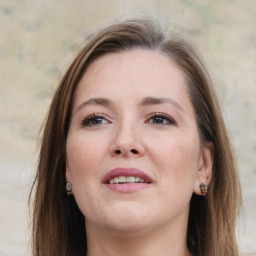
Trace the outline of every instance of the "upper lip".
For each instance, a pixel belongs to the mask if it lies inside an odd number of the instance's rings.
[[[153,181],[153,179],[148,175],[142,171],[138,169],[134,168],[124,168],[118,167],[120,168],[116,168],[110,171],[104,176],[103,181],[104,184],[108,183],[110,179],[112,179],[119,176],[123,176],[127,177],[131,176],[143,178],[145,182],[150,183],[154,182]]]

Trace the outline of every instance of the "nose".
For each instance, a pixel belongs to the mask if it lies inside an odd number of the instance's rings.
[[[116,131],[115,132],[113,143],[110,150],[111,150],[111,155],[115,157],[140,157],[144,155],[145,153],[144,147],[142,141],[142,135],[139,130],[139,128],[132,124],[130,125],[125,124],[127,125],[122,125],[121,127],[117,127]]]

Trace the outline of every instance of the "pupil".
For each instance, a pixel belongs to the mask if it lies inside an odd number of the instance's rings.
[[[102,120],[99,118],[95,118],[97,119],[92,120],[92,123],[95,124],[100,124]]]
[[[163,122],[163,118],[161,117],[155,117],[154,122],[155,123],[162,123]]]

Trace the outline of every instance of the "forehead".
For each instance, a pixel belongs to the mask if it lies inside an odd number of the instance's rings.
[[[86,97],[90,98],[91,97],[106,96],[125,97],[131,96],[135,99],[138,97],[151,96],[162,97],[168,95],[181,95],[187,94],[187,90],[183,73],[176,64],[175,62],[165,55],[153,51],[138,49],[136,50],[119,52],[117,53],[110,53],[102,56],[93,61],[88,68],[78,86],[76,93],[75,100]],[[148,93],[153,95],[144,95]]]

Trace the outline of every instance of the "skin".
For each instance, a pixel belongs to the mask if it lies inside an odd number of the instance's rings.
[[[88,256],[97,255],[134,255],[132,256],[169,255],[182,256],[189,255],[186,246],[186,237],[190,198],[193,192],[200,195],[200,183],[209,184],[212,170],[212,149],[210,144],[201,146],[194,111],[188,95],[183,73],[174,62],[162,54],[141,49],[130,51],[107,54],[94,61],[89,67],[79,84],[75,95],[71,123],[67,139],[67,159],[66,180],[72,183],[72,190],[79,207],[86,218],[86,226],[88,249]],[[111,190],[101,181],[108,172],[117,167],[133,167],[141,170],[153,179],[153,183],[143,189],[127,193],[122,193]],[[146,97],[163,98],[169,98],[168,102],[145,103]],[[109,100],[110,104],[99,104],[94,101],[87,102],[93,98],[103,98]],[[90,118],[91,114],[100,114],[101,116]],[[162,113],[166,116],[154,116],[155,113]]]

